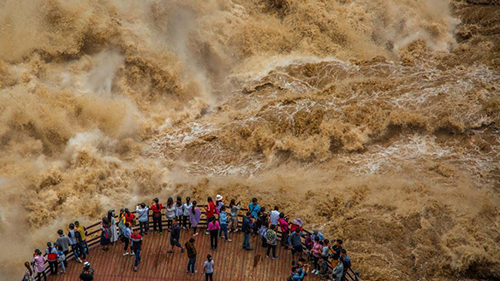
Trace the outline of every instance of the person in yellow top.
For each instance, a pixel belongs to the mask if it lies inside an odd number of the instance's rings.
[[[78,220],[74,222],[75,228],[75,230],[79,232],[82,238],[82,243],[81,248],[85,249],[86,254],[90,253],[89,252],[88,244],[87,243],[86,238],[87,232],[84,226],[80,225]]]

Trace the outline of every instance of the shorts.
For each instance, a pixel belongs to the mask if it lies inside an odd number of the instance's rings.
[[[291,251],[292,251],[292,254],[298,253],[302,253],[303,252],[303,248],[302,245],[297,245],[299,246],[294,246]]]
[[[174,246],[181,247],[181,245],[178,240],[175,240],[175,239],[171,237],[170,240],[170,245]]]

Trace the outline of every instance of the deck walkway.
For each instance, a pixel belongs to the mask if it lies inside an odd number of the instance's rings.
[[[214,280],[223,280],[227,281],[234,280],[242,281],[253,280],[265,281],[270,280],[286,280],[290,273],[292,258],[291,253],[278,244],[277,253],[280,259],[274,260],[266,258],[266,249],[260,246],[260,237],[252,237],[251,244],[254,249],[253,251],[246,251],[242,249],[243,232],[230,233],[231,242],[225,242],[220,238],[217,251],[210,250],[210,236],[205,234],[204,229],[200,229],[200,234],[195,237],[195,245],[198,252],[196,266],[197,274],[193,275],[186,273],[188,259],[186,253],[181,253],[177,247],[174,254],[166,254],[167,250],[170,249],[169,238],[170,233],[166,232],[159,234],[151,233],[145,236],[141,255],[142,261],[137,272],[133,272],[133,263],[135,258],[131,256],[122,256],[123,244],[118,242],[115,246],[111,246],[109,252],[102,252],[97,244],[91,251],[88,260],[95,270],[94,281],[123,281],[134,280],[138,281],[153,280],[204,280],[203,271],[203,263],[206,259],[207,254],[211,254],[215,262]],[[47,279],[53,281],[79,281],[79,275],[83,266],[71,259],[65,275],[51,276]],[[185,243],[192,236],[192,231],[182,230],[181,235],[181,245]]]

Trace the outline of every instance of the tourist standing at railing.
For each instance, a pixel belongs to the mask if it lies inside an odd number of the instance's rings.
[[[57,257],[58,262],[61,266],[61,273],[65,274],[66,268],[65,264],[66,262],[66,256],[63,251],[61,246],[57,245],[57,249],[58,259]]]
[[[235,199],[231,199],[229,207],[230,209],[230,219],[228,227],[228,231],[230,232],[232,231],[237,232],[238,230],[238,212],[241,208],[240,203],[241,202],[235,203]]]
[[[269,229],[269,217],[267,212],[266,214],[266,210],[264,206],[260,209],[259,216],[257,222],[257,227],[259,230],[259,234],[261,238],[261,241],[262,247],[267,248],[267,242],[265,236],[266,231]]]
[[[117,225],[115,217],[114,210],[109,210],[108,212],[108,216],[107,216],[110,223],[111,236],[110,241],[114,246],[114,244],[117,240],[118,242],[118,236]]]
[[[216,195],[216,201],[215,203],[216,213],[219,214],[222,207],[224,206],[223,197],[222,195]]]
[[[147,235],[149,230],[149,208],[147,207],[145,203],[142,203],[137,206],[136,207],[137,218],[139,222],[141,235]]]
[[[108,218],[106,217],[105,216],[102,220],[100,228],[101,228],[101,235],[100,244],[102,247],[102,251],[105,252],[109,250],[109,246],[111,243],[111,234],[112,236],[111,229],[111,224]]]
[[[332,257],[334,260],[338,260],[336,259],[340,258],[340,253],[341,255],[343,241],[341,239],[337,239],[336,242],[336,244],[332,246],[331,251],[332,249]]]
[[[188,229],[191,227],[190,220],[189,212],[192,206],[192,203],[190,203],[191,198],[187,196],[186,201],[183,205],[182,210],[182,228],[184,229]],[[189,223],[189,227],[188,225]]]
[[[141,253],[142,242],[143,240],[142,236],[138,233],[137,229],[134,229],[132,234],[131,237],[133,254],[135,255],[134,267],[133,270],[136,271],[137,271],[139,263],[140,263],[141,259],[140,255]]]
[[[172,222],[176,215],[176,210],[174,202],[172,197],[169,197],[167,201],[166,210],[167,224],[167,228],[170,229],[171,229],[172,225]]]
[[[135,224],[135,222],[136,216],[131,212],[130,212],[128,208],[125,208],[124,212],[125,222],[128,222],[132,228]]]
[[[330,269],[328,260],[322,259],[319,260],[320,265],[320,269],[319,274],[321,276],[321,280],[323,281],[326,280],[330,280],[331,275],[331,271]]]
[[[273,208],[275,209],[270,212],[270,224],[273,225],[278,226],[278,221],[280,217],[279,207],[277,206],[276,206]]]
[[[34,265],[36,276],[37,280],[41,281],[42,280],[41,278],[43,275],[44,280],[47,281],[47,277],[45,271],[45,263],[46,259],[42,254],[42,252],[38,249],[36,249],[33,255],[33,259],[32,262]]]
[[[277,234],[275,230],[276,229],[276,225],[271,225],[269,229],[267,229],[265,237],[267,245],[267,253],[266,255],[268,259],[270,257],[271,249],[272,251],[272,259],[277,259],[278,257],[276,254],[277,238]]]
[[[172,222],[173,223],[172,226],[171,230],[168,230],[171,232],[170,239],[171,250],[167,251],[167,253],[174,253],[174,249],[175,247],[179,247],[181,250],[181,252],[184,252],[184,248],[181,246],[180,241],[180,235],[181,229],[180,224],[179,224],[177,219],[174,218]]]
[[[258,203],[258,199],[256,198],[252,198],[252,200],[249,204],[249,210],[251,213],[254,219],[256,219],[258,218],[260,209],[261,209]]]
[[[63,251],[66,256],[69,254],[69,250],[70,240],[67,236],[65,236],[62,229],[59,229],[57,232],[59,236],[55,243],[61,247]],[[69,266],[66,259],[64,263],[65,267]]]
[[[75,230],[79,232],[82,240],[82,244],[81,246],[87,255],[89,254],[89,250],[88,245],[86,239],[87,232],[85,227],[81,225],[80,225],[79,221],[76,221],[74,222],[75,226]]]
[[[26,269],[25,274],[22,281],[34,281],[35,279],[35,275],[33,270],[32,267],[29,262],[25,262],[25,267]]]
[[[250,245],[250,241],[252,232],[254,228],[254,219],[250,211],[249,210],[243,218],[242,226],[242,230],[244,234],[243,243],[243,249],[248,250],[253,250],[253,249]]]
[[[183,209],[183,204],[181,196],[177,196],[177,199],[175,204],[176,212],[176,218],[179,224],[180,225],[182,221]]]
[[[220,228],[220,224],[219,223],[215,218],[213,215],[209,220],[208,226],[207,229],[209,232],[210,233],[211,247],[212,250],[216,250],[218,245],[218,233]]]
[[[344,273],[344,267],[341,258],[339,257],[338,259],[334,259],[332,260],[336,263],[334,264],[332,263],[334,266],[333,272],[334,278],[335,281],[341,281],[343,273]]]
[[[212,217],[213,219],[215,212],[215,205],[213,201],[212,197],[209,196],[207,199],[207,203],[206,212],[205,214],[207,219],[207,225],[210,221]],[[206,234],[209,234],[209,232],[207,228]]]
[[[189,259],[187,268],[187,272],[190,273],[194,274],[196,273],[195,266],[197,254],[196,248],[194,244],[195,240],[194,238],[190,238],[188,242],[185,243],[185,247],[187,252],[188,259]]]
[[[77,238],[77,236],[81,238],[79,235],[79,233],[74,229],[75,227],[76,226],[72,223],[70,223],[69,226],[68,236],[70,240],[70,243],[72,251],[76,260],[80,263],[83,261],[80,258],[80,246],[79,242],[80,242]]]
[[[129,247],[131,239],[132,232],[130,228],[130,224],[127,222],[126,222],[123,229],[122,241],[124,244],[124,249],[123,247],[124,252],[123,255],[126,256],[133,253],[132,249],[130,247],[130,254],[129,251]]]
[[[327,260],[327,262],[330,255],[330,248],[329,241],[328,239],[324,239],[323,242],[323,246],[321,255],[322,259]]]
[[[219,216],[219,220],[220,228],[219,237],[222,238],[222,234],[224,234],[225,241],[227,242],[231,242],[231,239],[228,238],[228,229],[229,217],[227,213],[226,212],[226,207],[224,206],[222,206],[220,210]]]
[[[284,213],[280,213],[278,221],[278,224],[280,228],[282,236],[280,242],[282,246],[287,247],[288,247],[289,226],[288,222],[285,217],[285,215]]]
[[[52,275],[56,275],[58,272],[57,249],[54,247],[53,246],[51,242],[47,242],[47,247],[45,251],[45,255],[49,264],[50,274]]]
[[[313,235],[312,233],[311,238],[314,242],[315,240],[315,238],[318,237],[319,239],[319,241],[323,241],[324,239],[324,235],[320,232],[317,230],[313,230]]]
[[[152,217],[153,215],[153,231],[156,233],[158,230],[161,235],[162,231],[162,208],[163,206],[159,203],[159,199],[158,198],[154,198],[153,203],[151,206],[151,210],[153,211]]]
[[[311,272],[314,274],[319,274],[320,270],[320,265],[319,261],[321,257],[321,253],[323,248],[323,242],[321,241],[320,240],[318,236],[315,236],[312,249],[311,252],[311,256],[313,260],[313,269]]]
[[[207,255],[207,261],[204,262],[204,268],[203,272],[205,273],[205,280],[208,281],[208,280],[213,281],[214,263],[213,259],[212,261],[212,257],[209,253],[209,255]]]
[[[347,251],[344,249],[342,249],[341,252],[341,257],[340,257],[343,264],[344,270],[343,269],[342,279],[340,280],[345,281],[346,279],[346,273],[351,267],[351,262],[349,256],[347,255]]]
[[[190,223],[193,229],[193,236],[194,236],[198,235],[197,228],[199,222],[201,217],[201,212],[200,208],[197,207],[197,202],[198,201],[194,200],[192,205],[189,211],[189,217]]]
[[[303,251],[303,247],[301,239],[303,236],[299,228],[297,228],[288,238],[288,243],[295,260],[295,256],[298,255],[299,260],[302,256]]]

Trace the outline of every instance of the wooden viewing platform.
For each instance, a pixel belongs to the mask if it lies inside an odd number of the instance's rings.
[[[202,211],[203,215],[198,226],[198,235],[194,237],[197,251],[197,259],[195,268],[198,272],[194,275],[187,273],[188,258],[186,253],[181,253],[180,249],[176,247],[173,254],[166,253],[171,249],[170,240],[170,234],[167,230],[167,221],[163,219],[163,234],[152,232],[152,220],[150,214],[150,233],[143,236],[141,256],[138,272],[133,271],[134,256],[123,256],[123,244],[119,241],[106,252],[100,250],[100,222],[86,227],[88,232],[87,241],[90,251],[87,259],[95,270],[94,281],[124,281],[135,280],[139,281],[154,280],[204,280],[203,269],[203,264],[206,259],[207,254],[211,254],[215,262],[214,271],[214,280],[236,280],[240,281],[255,280],[265,281],[270,280],[286,280],[291,274],[292,255],[290,251],[278,244],[276,251],[279,258],[275,260],[266,257],[267,248],[261,247],[261,240],[259,236],[251,236],[251,246],[255,250],[249,251],[242,249],[243,235],[241,231],[228,233],[232,242],[226,242],[223,238],[218,238],[218,247],[216,251],[210,250],[210,236],[204,233],[207,221]],[[47,262],[45,270],[49,281],[80,281],[79,276],[82,270],[82,265],[76,262],[71,250],[67,257],[69,263],[65,274],[59,274],[55,276],[50,275]],[[181,230],[180,242],[183,246],[192,236],[193,230]],[[354,272],[350,268],[346,276],[347,281],[355,280]],[[320,280],[316,275],[309,274],[305,279]],[[240,215],[240,228],[242,214],[247,209],[242,209]],[[277,231],[279,239],[282,234]],[[206,206],[198,206],[202,209]]]

